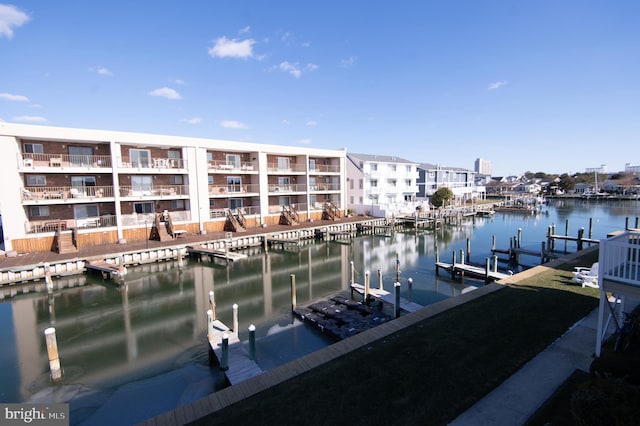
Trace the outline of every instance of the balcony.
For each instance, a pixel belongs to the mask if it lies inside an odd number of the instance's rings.
[[[338,165],[332,165],[316,164],[314,167],[309,170],[309,173],[313,175],[314,174],[321,174],[332,173],[336,174],[340,173],[340,166]]]
[[[208,161],[208,169],[213,172],[226,173],[232,172],[237,173],[246,173],[257,172],[258,168],[257,163],[252,162],[230,163],[223,160],[219,161]]]
[[[141,198],[161,198],[166,197],[171,198],[175,198],[189,195],[188,185],[152,185],[154,186],[144,187],[144,188],[128,186],[120,186],[120,196],[124,197]]]
[[[105,216],[100,216],[72,219],[48,220],[39,220],[29,221],[26,225],[27,229],[27,233],[31,234],[52,232],[56,232],[59,223],[62,230],[71,229],[93,229],[109,227],[116,227],[116,216],[112,215],[103,215]]]
[[[246,217],[260,215],[260,206],[244,206],[239,208],[244,216]],[[210,209],[210,218],[215,219],[226,218],[227,214],[228,208],[224,208],[220,209]],[[236,209],[232,209],[235,211]]]
[[[26,170],[38,170],[44,168],[65,170],[76,169],[80,169],[84,170],[94,168],[112,168],[110,155],[80,155],[58,154],[30,153],[22,153],[19,159],[19,169],[23,171]]]
[[[231,196],[255,196],[259,194],[259,184],[228,184],[226,185],[209,185],[208,189],[210,196],[224,196],[222,197]]]
[[[279,194],[286,193],[284,194],[293,193],[302,193],[306,192],[306,184],[272,184],[268,186],[268,190],[269,194]]]
[[[119,161],[119,167],[126,169],[150,170],[161,171],[173,171],[177,169],[184,169],[187,167],[186,160],[175,158],[154,158],[134,160],[128,157],[122,157]]]
[[[277,163],[269,163],[267,166],[269,174],[294,174],[305,173],[307,169],[306,164],[290,164],[286,166],[280,165]]]
[[[311,192],[321,192],[336,191],[340,191],[340,184],[338,183],[315,183],[317,184],[310,185],[309,188]]]
[[[111,198],[115,195],[113,186],[93,186],[75,187],[65,186],[63,187],[25,187],[21,192],[22,201],[27,204],[38,204],[47,200],[49,204],[54,204],[61,200],[75,200],[84,202],[102,198]]]

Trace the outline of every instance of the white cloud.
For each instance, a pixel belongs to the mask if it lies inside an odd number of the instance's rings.
[[[220,37],[215,42],[214,46],[210,48],[208,52],[210,56],[214,57],[223,58],[227,57],[247,59],[253,57],[253,46],[256,42],[252,39],[239,40],[235,39],[228,39],[225,37]]]
[[[308,138],[304,138],[297,141],[297,143],[301,145],[308,145],[312,144],[312,139]]]
[[[341,67],[347,68],[351,68],[355,63],[357,59],[357,57],[353,56],[348,57],[350,58],[342,59],[340,62]]]
[[[281,124],[285,125],[289,125],[292,123],[289,120],[285,119],[284,118],[281,122]]]
[[[90,67],[89,70],[90,72],[94,72],[100,75],[113,75],[111,71],[105,67],[99,66],[97,67]]]
[[[310,127],[314,127],[318,125],[318,122],[314,120],[310,120],[306,122],[305,125]]]
[[[175,81],[174,79],[174,83],[180,85],[184,85],[185,83],[185,81],[180,79],[176,79]]]
[[[0,99],[2,99],[17,102],[29,102],[29,101],[28,97],[22,95],[18,95],[7,93],[0,93]]]
[[[201,117],[193,117],[191,118],[183,119],[180,121],[189,124],[200,124],[201,122]]]
[[[28,123],[45,123],[49,121],[45,118],[40,116],[19,116],[17,117],[13,117],[13,121],[17,122]]]
[[[162,97],[173,100],[180,99],[181,99],[181,97],[179,93],[173,89],[166,87],[162,87],[164,88],[159,88],[151,91],[150,90],[149,95],[153,96]]]
[[[508,84],[508,81],[501,81],[497,82],[491,83],[488,85],[488,90],[494,90],[499,88]]]
[[[309,72],[317,70],[318,66],[312,63],[309,63],[302,68],[298,63],[292,63],[285,61],[279,64],[276,68],[279,70],[290,74],[296,78],[300,78],[304,72]]]
[[[3,35],[10,40],[14,34],[14,28],[18,28],[28,21],[30,18],[26,13],[11,5],[0,4],[0,39]]]
[[[225,120],[220,123],[221,127],[231,129],[247,129],[248,127],[247,125],[239,121],[231,120]]]
[[[239,31],[239,34],[247,34],[251,32],[251,27],[249,26],[247,26],[243,28]]]

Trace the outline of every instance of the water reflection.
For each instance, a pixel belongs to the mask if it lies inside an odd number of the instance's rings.
[[[445,275],[435,276],[435,252],[448,261],[452,253],[467,249],[466,240],[472,240],[469,261],[481,264],[490,253],[492,237],[496,237],[498,247],[508,247],[509,237],[523,229],[523,246],[539,247],[550,224],[561,225],[565,218],[571,220],[572,234],[595,218],[596,239],[624,226],[624,216],[638,216],[638,205],[601,205],[593,201],[586,207],[581,203],[552,205],[546,214],[533,216],[496,213],[495,218],[478,218],[433,231],[415,230],[394,233],[389,237],[367,235],[353,240],[348,244],[333,242],[308,243],[295,250],[272,250],[265,254],[257,249],[247,250],[248,258],[229,264],[190,260],[180,269],[176,261],[130,267],[122,285],[98,276],[86,275],[54,279],[54,292],[48,293],[43,282],[0,290],[0,320],[3,324],[0,334],[3,344],[0,360],[6,371],[0,385],[0,401],[20,402],[48,389],[48,362],[43,331],[52,325],[56,328],[61,362],[65,375],[65,384],[112,393],[127,383],[156,376],[192,365],[202,367],[189,372],[195,382],[209,381],[200,391],[206,394],[219,385],[217,372],[207,367],[206,328],[209,290],[215,292],[217,317],[230,326],[232,322],[232,304],[239,304],[240,340],[247,340],[247,326],[257,325],[258,361],[263,369],[268,369],[330,343],[310,330],[295,323],[291,316],[290,274],[296,275],[297,303],[301,306],[336,293],[348,294],[349,266],[353,261],[358,282],[363,282],[365,271],[371,272],[371,286],[379,286],[377,270],[381,270],[383,288],[391,292],[396,278],[396,255],[400,262],[401,296],[424,306],[469,291],[483,283],[470,281],[458,282]],[[530,266],[537,264],[540,259],[529,259]],[[414,284],[409,288],[409,277]]]

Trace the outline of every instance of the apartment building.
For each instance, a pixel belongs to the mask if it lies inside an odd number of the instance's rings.
[[[4,181],[0,188],[0,207],[2,215],[5,249],[19,252],[48,251],[60,244],[62,234],[68,234],[76,248],[81,245],[147,240],[151,231],[174,238],[182,232],[199,233],[222,231],[240,232],[248,228],[281,223],[294,225],[302,221],[338,218],[345,208],[346,151],[272,145],[187,137],[0,123],[0,165],[3,170]]]
[[[370,214],[381,217],[403,212],[410,212],[415,209],[415,204],[418,174],[417,169],[418,164],[398,157],[366,154],[351,153],[347,155],[347,206],[357,214]]]
[[[418,179],[418,189],[417,198],[420,200],[427,200],[439,189],[445,187],[450,189],[453,193],[456,204],[462,204],[475,198],[482,199],[486,197],[486,190],[484,186],[478,186],[476,183],[476,172],[467,169],[422,163],[418,165],[419,178]]]

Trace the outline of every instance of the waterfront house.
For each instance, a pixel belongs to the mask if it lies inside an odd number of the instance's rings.
[[[285,146],[163,135],[25,125],[0,122],[0,162],[4,179],[0,194],[0,203],[2,207],[5,250],[18,252],[75,250],[81,245],[147,240],[151,228],[161,231],[159,237],[176,238],[181,232],[202,233],[219,231],[240,232],[247,228],[282,223],[293,225],[299,222],[343,215],[345,208],[345,171],[346,151]]]
[[[416,204],[417,182],[418,178],[417,163],[394,156],[348,153],[347,172],[347,206],[356,214],[370,214],[374,216],[383,217],[404,213],[410,213],[415,210]]]
[[[438,190],[445,187],[450,189],[454,195],[454,204],[462,204],[477,198],[484,199],[486,196],[486,191],[484,185],[477,185],[476,178],[476,172],[468,169],[421,163],[418,168],[419,173],[417,198],[420,200],[427,200]]]

